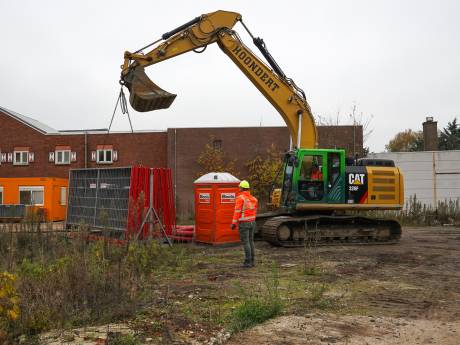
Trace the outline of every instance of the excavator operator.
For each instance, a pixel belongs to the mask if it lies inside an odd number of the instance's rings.
[[[318,181],[322,181],[323,179],[323,175],[321,171],[316,163],[313,163],[312,169],[311,171],[310,180]]]

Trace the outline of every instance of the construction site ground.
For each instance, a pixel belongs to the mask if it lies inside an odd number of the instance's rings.
[[[62,331],[53,331],[42,335],[41,340],[47,344],[89,344],[102,343],[109,332],[139,334],[143,343],[186,344],[350,344],[431,344],[460,345],[460,227],[432,227],[427,228],[404,228],[401,242],[395,245],[341,246],[287,249],[273,247],[263,242],[256,242],[257,267],[249,269],[238,268],[242,258],[242,247],[215,247],[191,244],[192,268],[175,276],[159,276],[156,302],[144,308],[137,318],[116,324]],[[277,285],[283,302],[283,308],[279,316],[245,331],[230,334],[226,328],[228,315],[241,302],[242,294],[263,294],[267,287]],[[279,282],[273,281],[277,271]]]

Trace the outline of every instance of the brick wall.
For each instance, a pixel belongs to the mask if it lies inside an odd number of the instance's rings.
[[[116,133],[104,134],[88,134],[85,140],[85,134],[53,134],[45,135],[10,117],[0,112],[0,151],[4,153],[12,153],[15,147],[29,147],[34,154],[34,161],[24,166],[14,165],[10,162],[0,164],[0,177],[68,177],[69,168],[85,168],[85,141],[87,142],[87,156],[86,164],[88,168],[142,165],[156,167],[167,167],[167,132],[159,132]],[[91,151],[96,151],[98,145],[111,145],[118,153],[118,160],[110,164],[101,164],[91,161]],[[55,151],[56,146],[70,146],[72,151],[76,152],[76,162],[66,165],[57,165],[49,160],[49,152]]]
[[[189,218],[193,216],[193,181],[198,177],[199,169],[197,162],[198,157],[211,138],[222,141],[222,149],[225,153],[228,160],[236,160],[236,167],[240,174],[237,178],[244,179],[248,173],[244,164],[259,153],[263,155],[272,143],[281,151],[289,150],[289,133],[287,127],[242,127],[240,128],[176,128],[168,129],[168,166],[173,169],[176,185],[176,201],[178,218]],[[356,153],[362,155],[363,143],[363,134],[361,126],[319,126],[318,130],[319,148],[338,148],[345,149],[352,157],[354,144]]]
[[[286,127],[236,127],[230,128],[173,128],[163,132],[138,132],[134,133],[88,134],[86,139],[87,145],[86,164],[88,168],[142,165],[153,167],[171,167],[175,176],[177,211],[179,217],[186,218],[193,215],[193,182],[198,176],[199,169],[197,158],[212,137],[222,142],[222,148],[230,161],[236,158],[236,168],[240,173],[238,178],[244,178],[248,175],[244,164],[258,154],[263,154],[272,143],[281,151],[286,151],[289,147],[289,133]],[[85,168],[85,133],[73,134],[65,133],[44,135],[0,111],[0,152],[13,152],[15,147],[30,147],[30,151],[34,153],[34,161],[27,166],[15,166],[11,163],[1,163],[0,168],[0,177],[68,177],[69,168]],[[319,147],[323,148],[344,148],[351,157],[354,151],[361,155],[363,144],[362,126],[318,126]],[[91,161],[91,151],[95,151],[98,145],[111,145],[118,153],[118,160],[112,164],[101,164]],[[61,145],[70,147],[77,155],[77,160],[68,165],[57,165],[49,161],[48,155]]]

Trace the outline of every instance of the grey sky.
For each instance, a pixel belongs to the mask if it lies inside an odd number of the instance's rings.
[[[262,38],[287,75],[305,90],[313,112],[325,116],[335,116],[339,111],[345,124],[354,103],[367,116],[373,115],[371,126],[375,131],[368,141],[371,151],[380,151],[395,133],[406,128],[419,129],[426,116],[434,116],[441,128],[460,113],[460,1],[453,0],[425,1],[344,1],[153,1],[36,1],[24,0],[20,2],[0,0],[0,19],[0,105],[37,119],[57,129],[99,128],[108,126],[119,89],[118,81],[124,50],[133,51],[157,39],[164,33],[203,13],[221,9],[239,12],[253,33]],[[215,44],[203,54],[190,53],[149,68],[147,73],[161,88],[179,95],[170,109],[140,114],[130,110],[135,130],[164,129],[168,127],[282,125],[282,118]],[[129,126],[127,119],[118,114],[115,120],[114,130],[127,130]],[[239,24],[236,28],[248,46],[253,45]]]

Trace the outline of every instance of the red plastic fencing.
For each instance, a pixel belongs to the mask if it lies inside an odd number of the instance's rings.
[[[171,169],[163,168],[131,167],[131,173],[130,194],[126,238],[136,238],[139,232],[139,239],[146,239],[150,236],[149,228],[151,224],[147,223],[140,229],[148,211],[151,203],[153,208],[156,212],[163,226],[167,236],[177,241],[189,241],[193,240],[193,227],[176,227],[176,212],[175,208],[173,182]],[[159,236],[164,236],[156,223],[154,226],[154,235]],[[150,185],[151,181],[153,182],[152,195]]]
[[[151,169],[147,167],[142,167],[132,167],[131,171],[128,212],[128,217],[126,233],[126,238],[136,238],[137,234],[140,230],[140,227],[143,221],[149,206],[150,190],[150,179]],[[140,234],[140,236],[148,233],[148,224],[145,224]]]

